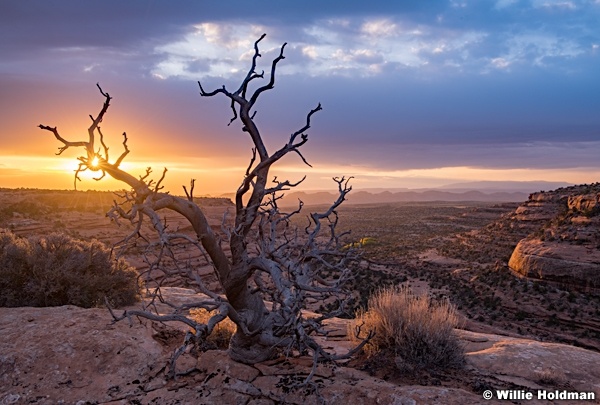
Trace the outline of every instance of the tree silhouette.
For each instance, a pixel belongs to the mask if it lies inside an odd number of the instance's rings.
[[[175,240],[184,240],[198,247],[208,263],[212,265],[224,295],[209,289],[193,264],[177,263],[178,274],[188,279],[205,298],[193,306],[213,311],[208,322],[200,323],[181,314],[182,307],[177,307],[172,314],[154,314],[148,306],[141,310],[129,310],[119,316],[112,314],[118,320],[133,316],[140,316],[159,321],[178,321],[189,325],[195,332],[189,332],[179,354],[190,345],[201,346],[216,325],[227,317],[235,323],[236,331],[228,345],[231,359],[250,364],[266,360],[283,350],[287,353],[311,354],[316,362],[321,359],[333,360],[350,356],[354,351],[342,356],[328,354],[314,339],[314,334],[323,333],[322,322],[326,319],[343,313],[345,303],[349,296],[343,285],[351,277],[352,267],[358,257],[354,249],[343,249],[336,228],[338,219],[336,210],[351,190],[346,178],[336,178],[338,197],[324,212],[310,212],[305,228],[291,226],[291,219],[303,210],[303,202],[290,212],[281,212],[278,203],[282,192],[294,188],[304,180],[293,182],[274,178],[269,182],[271,166],[292,152],[308,165],[300,149],[308,140],[307,130],[311,127],[311,117],[322,109],[320,104],[307,113],[304,126],[291,134],[285,143],[273,152],[269,152],[256,123],[254,106],[261,95],[274,88],[277,66],[284,58],[285,43],[280,49],[279,55],[273,60],[268,74],[256,70],[260,43],[264,35],[255,42],[251,65],[239,88],[232,92],[224,86],[213,91],[206,91],[198,81],[202,97],[223,96],[229,98],[233,116],[228,124],[239,121],[253,143],[252,156],[235,195],[235,216],[231,225],[223,221],[223,235],[216,234],[209,225],[206,216],[193,199],[194,180],[189,190],[184,187],[187,198],[179,197],[161,191],[166,168],[157,182],[150,179],[151,169],[138,179],[122,169],[121,164],[129,152],[127,134],[123,133],[123,151],[112,164],[100,125],[110,105],[112,97],[98,85],[105,102],[96,117],[90,116],[92,121],[85,141],[69,141],[62,137],[56,127],[40,125],[41,129],[50,131],[61,144],[58,155],[70,148],[84,148],[75,177],[75,185],[82,171],[99,172],[98,181],[107,175],[128,185],[132,189],[121,195],[123,201],[114,204],[108,215],[116,221],[124,219],[134,224],[134,231],[121,242],[123,246],[138,237],[144,223],[149,222],[157,233],[158,239],[153,245],[159,250],[150,267],[159,268],[161,258],[169,257],[176,261],[172,248]],[[184,216],[194,230],[194,236],[170,229],[159,215],[161,210],[172,210]],[[328,302],[333,309],[316,317],[304,316],[307,300]],[[253,86],[261,80],[269,80],[261,86]],[[228,243],[229,250],[222,247],[222,242]]]

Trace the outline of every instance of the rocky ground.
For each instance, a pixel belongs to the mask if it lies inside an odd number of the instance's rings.
[[[566,343],[600,351],[600,292],[594,285],[598,274],[600,237],[597,224],[599,217],[595,203],[600,185],[585,185],[532,194],[529,200],[523,203],[486,205],[476,204],[422,203],[417,205],[351,206],[342,211],[340,221],[355,231],[355,238],[371,237],[377,242],[364,247],[366,255],[376,265],[358,275],[357,290],[361,291],[360,297],[368,297],[374,286],[407,282],[438,295],[449,297],[459,310],[470,330],[533,338],[544,341]],[[541,249],[532,255],[520,253],[525,245],[529,250],[538,245]],[[558,270],[567,272],[558,277]]]
[[[459,332],[467,352],[467,369],[447,374],[426,373],[408,376],[357,361],[346,367],[321,367],[308,392],[289,389],[309,373],[308,359],[280,359],[253,367],[231,363],[224,352],[208,351],[196,357],[187,355],[178,363],[179,377],[166,379],[167,361],[184,336],[182,329],[135,320],[131,327],[124,321],[113,325],[106,309],[82,309],[70,306],[55,308],[0,308],[0,403],[78,404],[93,403],[133,404],[292,403],[340,403],[352,400],[356,403],[482,403],[481,393],[487,389],[560,390],[593,390],[599,393],[600,303],[595,269],[600,243],[597,220],[598,184],[534,194],[523,204],[453,203],[424,203],[348,206],[340,210],[340,223],[354,231],[349,241],[373,238],[363,249],[369,264],[357,274],[355,307],[363,306],[371,292],[382,285],[408,281],[415,289],[450,298],[463,317]],[[56,192],[1,189],[0,194],[0,225],[24,236],[60,231],[85,239],[96,238],[112,244],[131,232],[130,225],[114,226],[104,216],[114,197],[108,193],[82,192]],[[220,230],[222,213],[230,204],[225,201],[205,200],[201,203],[215,232]],[[348,347],[343,319],[330,324],[332,338],[326,342],[333,351]],[[170,295],[180,300],[192,299],[193,292],[175,283],[164,282]],[[182,246],[177,249],[179,257],[189,261],[200,260],[199,255]],[[147,264],[132,252],[128,258],[143,272]],[[168,219],[172,225],[186,232],[186,224],[174,215]],[[210,267],[202,275],[215,286]],[[571,273],[556,273],[568,262]]]
[[[577,287],[585,291],[600,288],[600,185],[593,185],[564,188],[551,192],[534,193],[527,202],[521,205],[515,214],[523,221],[544,222],[537,230],[519,242],[509,261],[509,265],[512,270],[527,277],[565,285]]]
[[[170,355],[181,342],[183,331],[175,327],[136,320],[131,325],[125,321],[114,323],[106,310],[65,306],[50,308],[0,308],[0,404],[282,404],[342,404],[351,401],[357,404],[476,404],[482,402],[482,393],[487,389],[517,389],[535,393],[539,390],[600,391],[600,353],[566,345],[540,342],[532,340],[458,330],[467,354],[467,367],[458,373],[415,376],[371,376],[368,371],[343,366],[323,365],[318,368],[312,385],[298,390],[291,388],[310,373],[311,360],[307,358],[288,359],[282,358],[251,366],[244,365],[230,361],[225,351],[207,351],[196,356],[186,355],[177,363],[178,376],[172,379],[166,377]],[[350,343],[344,338],[345,320],[337,320],[328,326],[333,337],[323,341],[332,351],[345,351]],[[192,290],[166,287],[164,295],[178,302],[198,299]],[[532,400],[526,403],[541,404],[547,401]],[[582,403],[575,400],[560,403]]]

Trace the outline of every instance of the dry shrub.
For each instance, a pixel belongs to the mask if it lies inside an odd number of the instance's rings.
[[[361,340],[371,331],[375,332],[374,338],[364,348],[364,352],[370,357],[382,353],[394,356],[396,365],[402,371],[411,371],[417,369],[429,369],[458,368],[464,364],[464,351],[459,339],[453,331],[458,321],[455,308],[447,301],[433,302],[428,295],[415,295],[408,286],[384,288],[373,295],[368,302],[368,310],[360,310],[351,325],[352,331],[350,335],[357,341]],[[360,327],[360,333],[356,336],[356,327]]]
[[[227,349],[231,338],[236,330],[236,324],[227,317],[215,326],[211,334],[207,338],[205,342],[219,349]],[[209,311],[202,308],[195,308],[190,310],[190,316],[195,322],[200,323],[207,324],[210,318],[214,315],[214,311]]]
[[[113,306],[131,305],[138,300],[138,273],[123,260],[113,258],[110,249],[96,239],[89,242],[78,240],[61,233],[53,233],[43,238],[20,238],[7,230],[0,229],[0,306],[12,307],[23,306],[59,306],[68,304],[88,308],[101,305],[106,297]]]
[[[540,384],[552,386],[556,388],[560,388],[565,386],[569,382],[566,376],[561,370],[557,369],[547,368],[536,371],[534,380],[540,383]]]

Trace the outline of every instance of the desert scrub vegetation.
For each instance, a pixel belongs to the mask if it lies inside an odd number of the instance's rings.
[[[374,331],[374,335],[367,345],[362,348],[368,358],[383,354],[387,358],[393,356],[396,367],[403,372],[428,369],[460,368],[464,363],[464,350],[454,330],[458,323],[456,309],[446,300],[435,302],[427,295],[417,295],[407,286],[395,286],[382,289],[371,296],[368,302],[368,309],[358,311],[356,318],[349,326],[353,331],[348,335],[363,340],[370,331]]]
[[[236,330],[236,324],[228,318],[225,318],[221,323],[216,324],[211,334],[207,336],[205,341],[206,349],[227,349],[230,341]],[[216,313],[216,311],[210,311],[203,308],[194,308],[190,310],[190,317],[198,323],[208,324],[210,320]]]
[[[43,307],[48,306],[74,305],[87,308],[103,304],[105,297],[112,306],[124,306],[132,304],[138,300],[138,273],[122,259],[114,259],[109,248],[95,239],[89,242],[75,239],[62,233],[55,233],[39,238],[20,238],[8,230],[0,229],[0,306],[10,307],[25,306]]]

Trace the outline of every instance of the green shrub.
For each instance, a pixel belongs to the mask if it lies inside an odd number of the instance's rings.
[[[368,310],[359,311],[351,326],[353,332],[357,326],[361,326],[361,333],[355,338],[357,341],[365,337],[370,330],[375,332],[374,338],[363,348],[368,357],[383,353],[394,357],[396,365],[401,371],[411,371],[417,369],[440,369],[461,367],[464,363],[464,351],[459,339],[453,331],[458,322],[456,311],[448,301],[434,302],[426,295],[415,295],[408,286],[383,288],[369,299]]]
[[[113,258],[110,249],[96,239],[89,242],[78,240],[61,233],[53,233],[43,238],[19,238],[8,230],[0,229],[0,306],[12,307],[21,306],[59,306],[69,304],[87,308],[101,305],[106,297],[113,306],[132,305],[138,298],[138,276],[136,271],[123,260]]]

